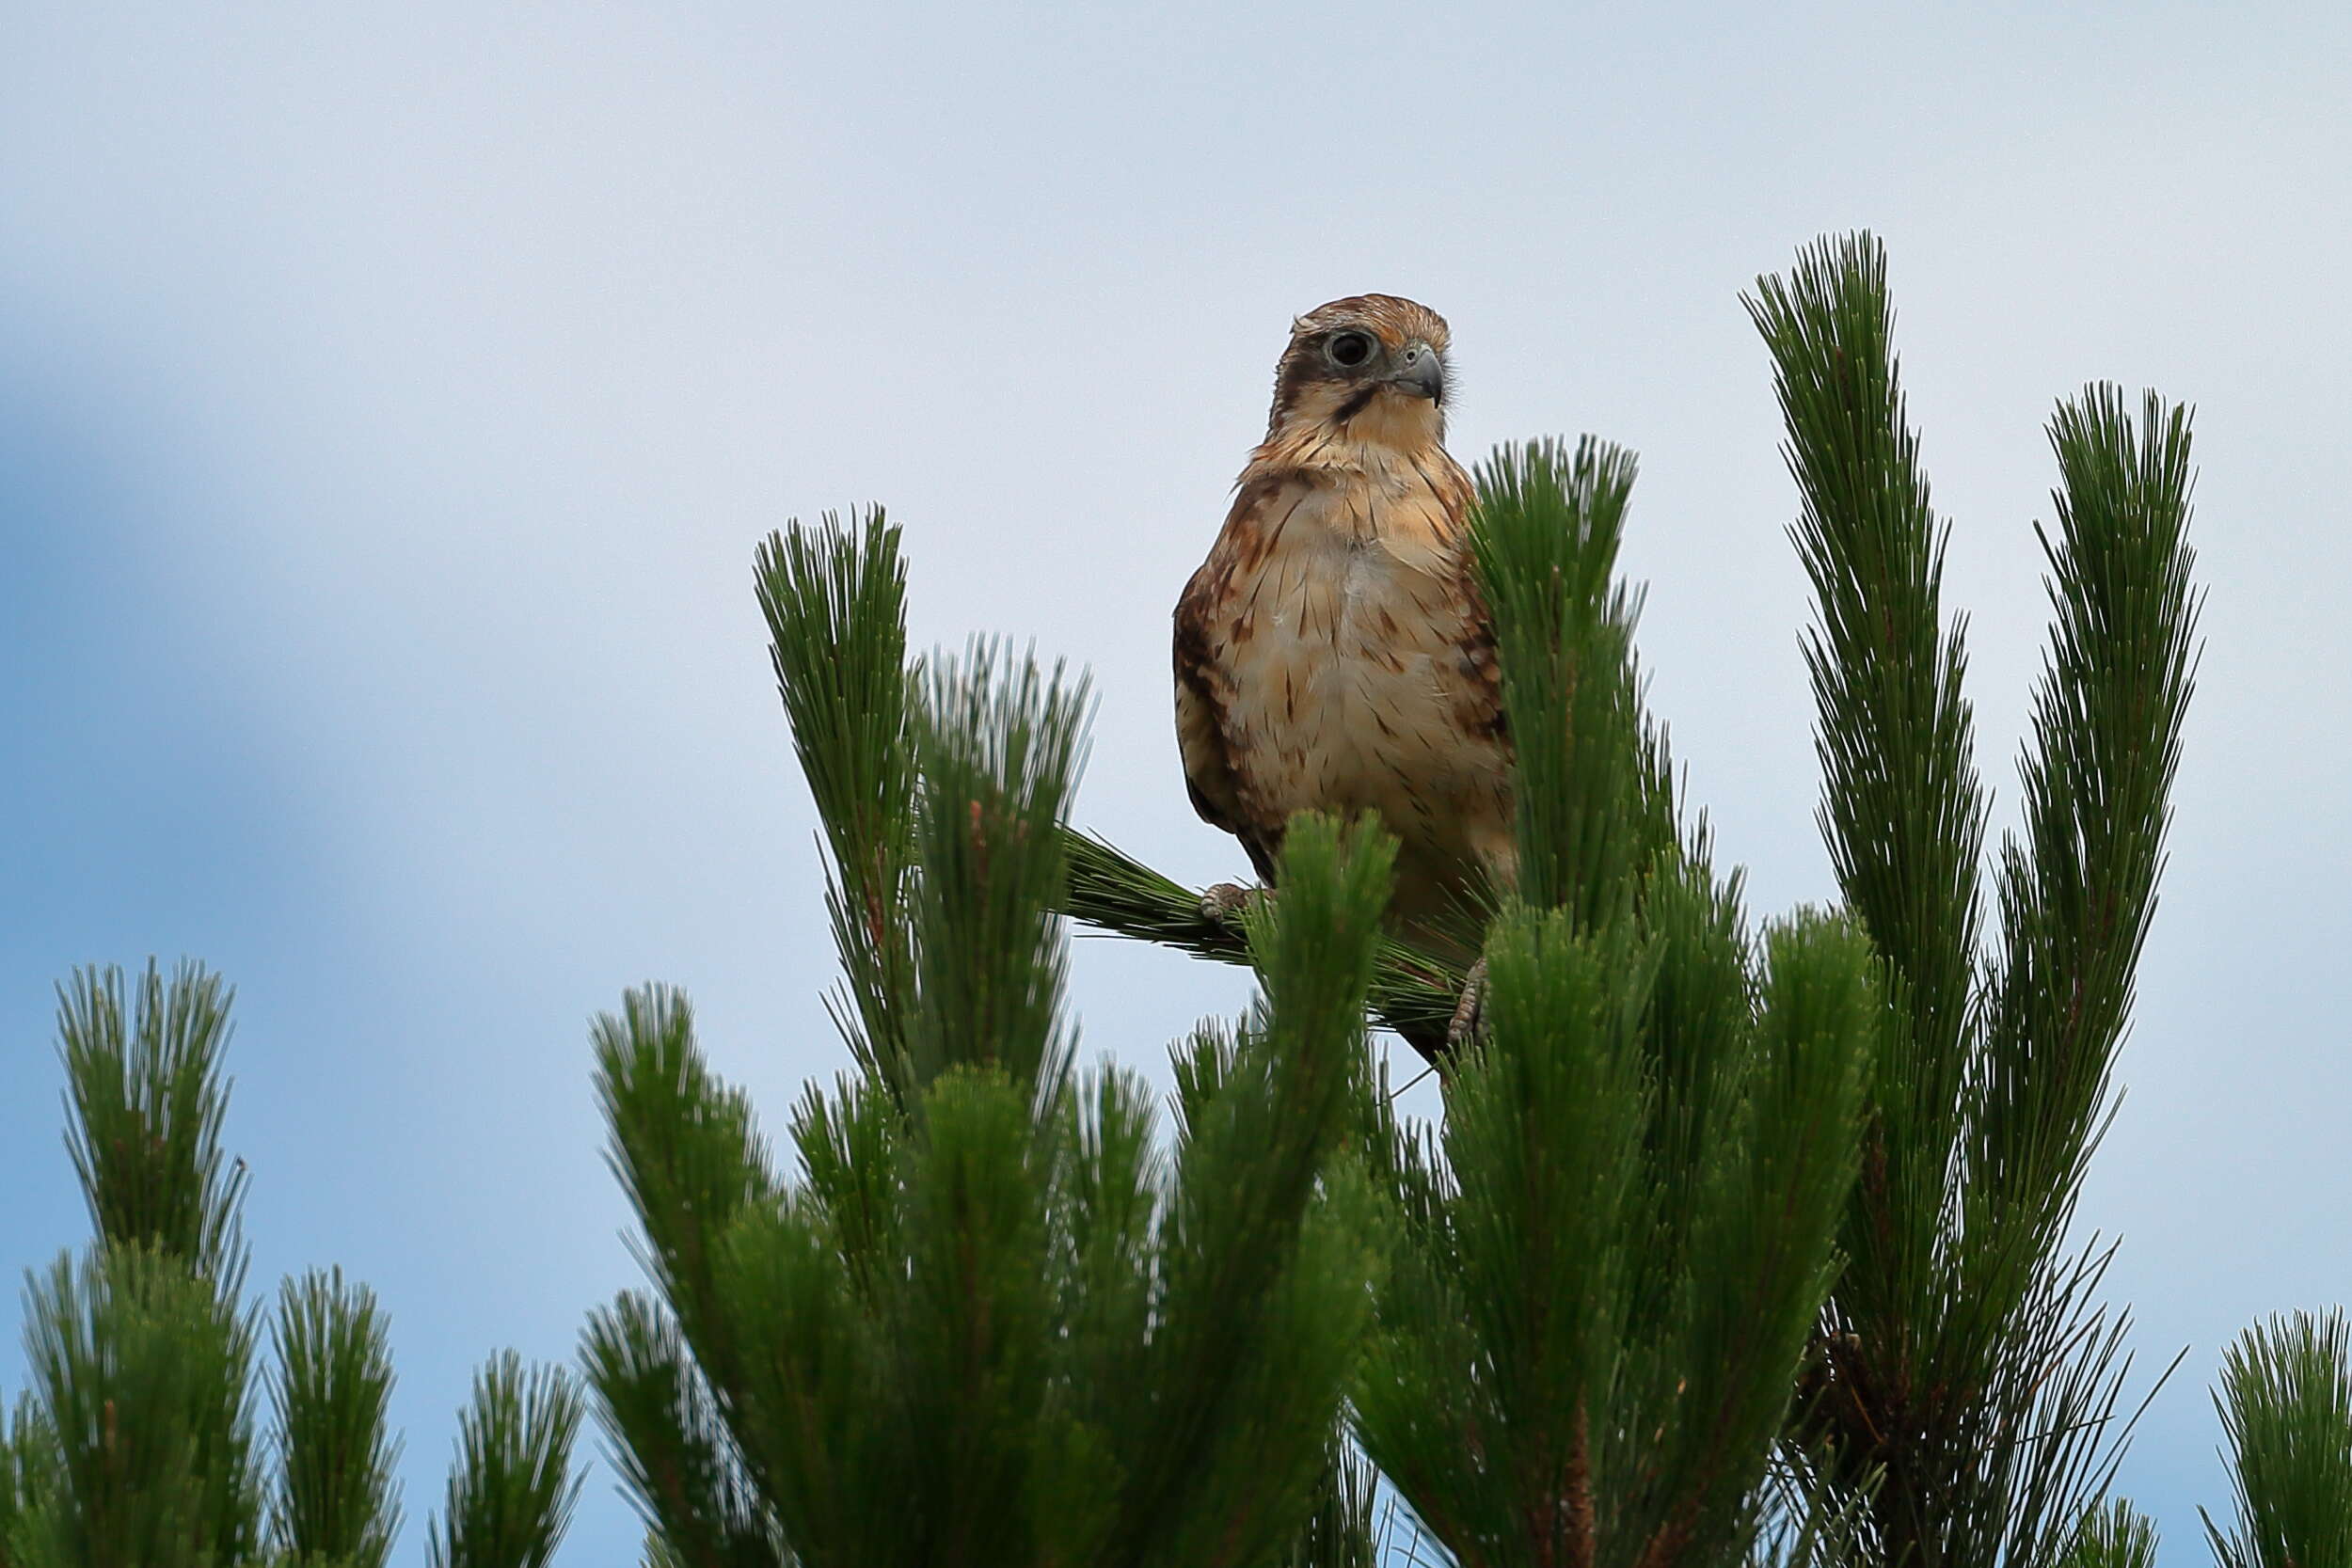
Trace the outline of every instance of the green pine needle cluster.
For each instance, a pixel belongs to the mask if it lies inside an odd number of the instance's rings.
[[[1503,449],[1475,471],[1478,497],[1470,536],[1482,591],[1489,607],[1517,767],[1518,894],[1532,906],[1570,909],[1580,928],[1597,927],[1634,893],[1633,870],[1662,847],[1653,840],[1656,812],[1640,809],[1643,732],[1631,647],[1638,603],[1616,577],[1615,565],[1636,467],[1630,454],[1588,437],[1570,451],[1550,441]]]
[[[284,1282],[270,1316],[242,1299],[246,1256],[239,1222],[246,1169],[220,1142],[229,1092],[220,1069],[231,996],[216,975],[184,965],[167,981],[151,962],[130,990],[118,970],[81,971],[60,993],[59,1034],[72,1115],[67,1140],[98,1234],[88,1250],[32,1273],[25,1291],[29,1380],[0,1439],[0,1568],[383,1568],[402,1518],[387,1411],[393,1381],[386,1322],[371,1292],[330,1270]],[[430,1560],[455,1568],[533,1568],[549,1560],[579,1483],[567,1478],[578,1400],[561,1371],[542,1370],[521,1407],[510,1396],[519,1367],[510,1356],[479,1385]]]
[[[2153,1523],[2126,1501],[2112,1499],[2088,1513],[2067,1555],[2060,1560],[2064,1568],[2154,1568],[2158,1537]]]
[[[2207,1532],[2219,1568],[2345,1568],[2352,1563],[2352,1326],[2340,1307],[2322,1315],[2300,1312],[2255,1325],[2226,1354],[2215,1403],[2222,1418],[2237,1504],[2233,1528],[2225,1532],[2207,1516]]]
[[[582,1413],[581,1397],[563,1369],[543,1366],[528,1372],[516,1352],[503,1352],[475,1374],[470,1403],[460,1415],[459,1457],[448,1482],[446,1506],[428,1543],[427,1560],[433,1568],[547,1568],[567,1527],[580,1486],[570,1472],[569,1458]]]
[[[346,1282],[339,1269],[310,1274],[282,1283],[273,1332],[278,1359],[268,1387],[283,1467],[278,1535],[281,1541],[299,1544],[299,1559],[374,1567],[387,1561],[403,1514],[393,1476],[401,1446],[389,1431],[389,1407],[394,1381],[388,1321],[366,1286]]]

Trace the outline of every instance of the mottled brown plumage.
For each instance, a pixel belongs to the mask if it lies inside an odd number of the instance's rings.
[[[1204,819],[1237,835],[1262,877],[1270,879],[1286,820],[1301,809],[1376,814],[1400,841],[1393,913],[1410,936],[1457,955],[1476,948],[1464,919],[1483,878],[1513,876],[1511,748],[1503,721],[1489,624],[1475,585],[1465,534],[1471,482],[1442,447],[1447,325],[1435,312],[1404,298],[1370,295],[1334,301],[1298,319],[1279,364],[1268,433],[1241,474],[1232,512],[1175,610],[1176,725],[1192,800]]]

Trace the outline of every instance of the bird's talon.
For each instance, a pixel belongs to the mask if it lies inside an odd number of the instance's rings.
[[[1203,919],[1221,926],[1236,924],[1245,911],[1266,896],[1266,890],[1222,881],[1205,890],[1200,899],[1200,910]]]
[[[1462,991],[1447,1031],[1447,1047],[1450,1053],[1457,1053],[1479,1036],[1485,1025],[1485,1006],[1487,990],[1487,965],[1483,956],[1472,966],[1466,975]]]

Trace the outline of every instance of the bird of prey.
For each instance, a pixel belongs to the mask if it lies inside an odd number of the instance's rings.
[[[1336,300],[1297,318],[1279,363],[1268,431],[1239,477],[1234,501],[1204,562],[1190,579],[1173,616],[1177,731],[1191,800],[1203,819],[1238,836],[1262,879],[1270,881],[1287,819],[1299,810],[1376,815],[1400,842],[1391,918],[1408,939],[1464,963],[1476,956],[1482,887],[1514,880],[1512,751],[1502,703],[1490,622],[1475,580],[1466,534],[1472,483],[1443,447],[1449,332],[1441,317],[1412,300],[1375,294]],[[1237,892],[1221,886],[1209,900],[1230,906]]]

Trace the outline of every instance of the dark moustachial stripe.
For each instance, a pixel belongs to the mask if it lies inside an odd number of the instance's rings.
[[[1379,390],[1378,383],[1371,383],[1355,391],[1336,411],[1330,420],[1333,424],[1343,424],[1364,409]]]

